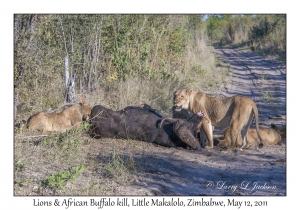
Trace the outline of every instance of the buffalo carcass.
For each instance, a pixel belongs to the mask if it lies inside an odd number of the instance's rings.
[[[167,117],[162,119],[159,114],[151,110],[144,108],[130,106],[118,111],[114,111],[106,108],[101,105],[96,105],[92,110],[90,121],[92,125],[89,132],[92,137],[97,138],[112,138],[135,139],[154,143],[168,147],[189,147],[193,149],[200,149],[200,145],[198,140],[196,137],[198,128],[201,124],[203,113],[200,112],[192,117],[189,121],[182,119],[175,119]]]

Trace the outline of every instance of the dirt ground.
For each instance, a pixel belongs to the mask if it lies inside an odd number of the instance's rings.
[[[212,150],[207,150],[203,149],[195,151],[178,148],[167,148],[143,142],[136,142],[133,144],[141,146],[143,150],[138,150],[134,155],[134,159],[143,161],[142,166],[131,175],[136,180],[133,185],[117,187],[116,195],[184,195],[188,196],[199,195],[261,195],[272,196],[279,195],[283,196],[286,195],[286,138],[283,138],[282,144],[273,146],[264,145],[263,149],[253,148],[242,151],[236,151],[231,154],[225,154],[221,152],[226,149],[217,147]],[[218,58],[224,62],[230,65],[231,73],[231,79],[226,85],[220,89],[216,96],[221,97],[227,97],[237,95],[244,95],[253,99],[257,104],[259,111],[259,124],[263,127],[270,127],[271,122],[278,125],[287,123],[283,120],[273,119],[269,119],[269,115],[273,116],[286,114],[286,67],[285,63],[272,59],[268,59],[250,52],[245,51],[234,48],[216,48],[215,52]],[[101,143],[93,145],[101,150]],[[221,134],[221,130],[216,129],[215,134]],[[114,143],[119,144],[122,140],[116,139]]]

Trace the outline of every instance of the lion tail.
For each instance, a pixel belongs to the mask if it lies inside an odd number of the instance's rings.
[[[258,109],[254,101],[253,104],[253,111],[255,119],[255,122],[257,134],[260,140],[259,148],[262,148],[263,147],[263,143],[262,139],[260,135],[259,128],[258,113]]]

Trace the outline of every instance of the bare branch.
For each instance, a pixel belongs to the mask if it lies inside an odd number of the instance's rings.
[[[47,111],[47,113],[51,113],[55,112],[60,109],[66,106],[74,105],[77,103],[64,103],[63,105],[56,109],[53,110],[49,109],[51,110]]]
[[[37,14],[34,14],[30,16],[30,35],[27,46],[25,50],[26,51],[28,50],[33,39],[34,35],[35,28],[35,24],[37,19]]]
[[[61,17],[59,18],[62,31],[64,42],[64,44],[66,55],[68,55],[66,41],[64,30],[62,23],[62,18]]]
[[[17,137],[20,138],[31,138],[42,137],[46,137],[50,135],[38,135],[36,136],[27,136]]]

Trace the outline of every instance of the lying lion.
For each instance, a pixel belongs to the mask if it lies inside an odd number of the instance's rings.
[[[32,116],[28,119],[26,127],[30,129],[37,130],[44,132],[62,132],[67,130],[73,127],[78,128],[83,121],[88,119],[88,118],[91,114],[91,109],[86,102],[85,99],[81,99],[79,104],[77,104],[63,110],[62,112],[58,113],[50,113],[40,112]]]
[[[282,137],[286,136],[286,125],[285,124],[281,125],[276,125],[272,123],[271,122],[271,127],[279,133]]]
[[[278,133],[275,129],[269,128],[260,128],[259,131],[260,135],[262,138],[264,144],[269,145],[274,145],[278,144],[280,145],[282,138],[279,132]],[[258,147],[260,142],[257,133],[255,129],[249,129],[247,135],[247,143],[245,146],[246,149],[252,147],[250,146]],[[215,145],[220,146],[230,147],[232,143],[232,139],[230,133],[230,129],[228,126],[223,132],[224,136],[224,140],[218,140],[214,141]],[[240,134],[237,139],[237,146],[241,146],[242,144],[242,139]]]
[[[253,119],[253,117],[255,118],[256,128],[260,142],[259,146],[260,148],[264,145],[261,136],[260,138],[258,123],[258,110],[256,105],[254,101],[248,97],[242,96],[238,96],[222,98],[211,97],[202,92],[198,92],[190,90],[179,90],[174,92],[174,104],[176,108],[176,111],[180,111],[182,109],[189,110],[193,115],[200,111],[204,111],[206,113],[206,117],[203,121],[203,125],[202,127],[207,137],[208,141],[208,148],[213,148],[213,126],[224,128],[231,127],[232,129],[230,130],[232,139],[232,144],[227,152],[232,152],[236,145],[238,135],[242,135],[243,143],[240,149],[242,150],[245,145],[246,147],[246,134]]]
[[[286,120],[286,115],[279,115],[275,116],[269,116],[269,119],[279,119]]]

